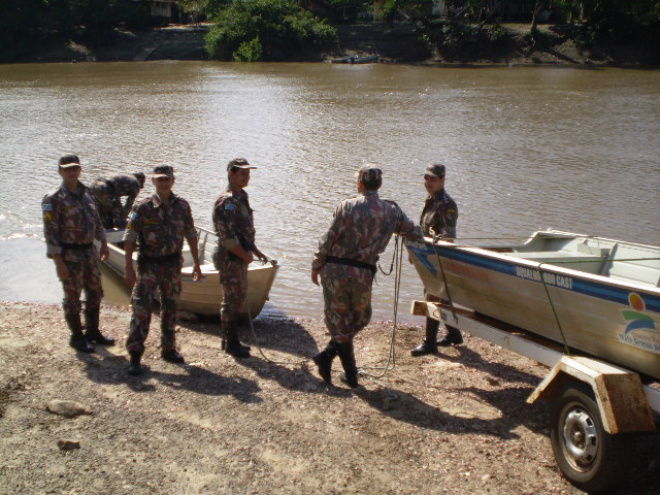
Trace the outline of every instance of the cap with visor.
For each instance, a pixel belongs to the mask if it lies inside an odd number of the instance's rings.
[[[248,161],[244,158],[237,158],[230,161],[227,166],[227,170],[230,171],[235,168],[244,169],[256,169],[257,167],[250,165]]]
[[[153,173],[153,178],[156,179],[161,178],[165,178],[174,179],[174,170],[172,166],[166,165],[162,165],[154,168]]]
[[[58,163],[59,168],[64,169],[75,167],[81,167],[80,161],[78,156],[73,154],[63,155],[59,160]]]
[[[424,175],[427,175],[440,178],[444,178],[446,170],[445,165],[441,164],[432,164],[427,165]]]

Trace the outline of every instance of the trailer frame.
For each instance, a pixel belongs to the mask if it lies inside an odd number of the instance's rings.
[[[660,426],[660,390],[645,382],[638,373],[590,356],[582,355],[567,355],[563,346],[522,329],[505,324],[456,305],[427,301],[412,301],[411,314],[437,319],[445,324],[486,340],[512,352],[532,359],[550,368],[549,372],[527,399],[528,403],[547,401],[553,404],[551,431],[551,439],[556,462],[566,478],[577,487],[592,492],[610,489],[625,479],[631,458],[632,439],[635,435],[658,433]]]

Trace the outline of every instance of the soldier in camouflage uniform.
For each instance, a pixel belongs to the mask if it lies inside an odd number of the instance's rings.
[[[58,278],[62,281],[64,292],[63,306],[66,320],[71,332],[70,344],[74,349],[84,352],[94,352],[91,341],[102,345],[112,345],[115,340],[103,337],[99,329],[99,319],[100,305],[103,295],[100,270],[98,263],[99,254],[94,244],[95,239],[101,242],[100,259],[107,259],[109,253],[105,235],[93,197],[88,188],[78,181],[82,170],[79,159],[76,155],[65,155],[59,159],[58,169],[63,181],[59,189],[45,196],[42,202],[44,233],[47,245],[47,256],[55,261]],[[85,289],[85,316],[86,330],[84,335],[80,316],[81,310],[81,291]]]
[[[446,168],[441,164],[429,164],[426,168],[424,176],[425,187],[429,195],[425,203],[420,219],[420,224],[425,236],[436,238],[451,239],[456,238],[456,230],[458,215],[458,211],[456,203],[447,193],[444,187]],[[437,352],[437,346],[446,346],[462,344],[463,340],[460,331],[453,327],[447,327],[447,334],[442,340],[436,341],[440,322],[436,319],[426,317],[426,336],[421,345],[410,351],[414,357]],[[433,300],[432,296],[426,295],[427,300]]]
[[[345,372],[341,379],[351,387],[356,387],[358,382],[353,345],[354,335],[367,325],[371,317],[371,289],[379,256],[386,248],[393,233],[416,239],[421,239],[421,231],[394,202],[381,199],[378,194],[382,181],[382,170],[373,165],[366,165],[359,170],[357,185],[360,196],[340,202],[336,208],[331,226],[321,238],[312,266],[312,281],[318,286],[320,275],[324,296],[326,325],[332,337],[326,348],[313,357],[321,376],[327,383],[331,383],[331,366],[334,358],[338,353]]]
[[[175,330],[177,305],[181,287],[182,252],[184,236],[188,242],[193,260],[193,278],[196,282],[202,277],[198,253],[198,240],[190,206],[187,201],[173,194],[171,190],[175,180],[173,168],[167,165],[155,167],[152,181],[157,191],[153,196],[134,205],[124,237],[126,258],[125,281],[132,288],[132,315],[126,347],[131,357],[131,361],[128,372],[133,375],[141,374],[141,358],[145,348],[144,344],[149,332],[152,305],[156,291],[160,290],[161,342],[161,355],[164,360],[174,363],[184,363],[184,358],[175,349]],[[131,258],[137,244],[138,250],[138,271],[137,281]]]
[[[241,358],[248,357],[250,348],[241,344],[238,338],[237,326],[238,312],[246,301],[247,289],[247,269],[254,256],[266,261],[266,256],[255,246],[255,230],[253,222],[253,212],[250,206],[247,192],[243,190],[249,183],[251,169],[256,169],[243,158],[231,160],[227,165],[228,177],[228,187],[216,200],[213,212],[213,224],[219,239],[214,254],[214,263],[219,272],[223,291],[223,298],[220,311],[224,350],[235,357]]]
[[[145,179],[145,174],[141,172],[137,172],[131,175],[116,175],[109,179],[101,177],[97,178],[95,182],[90,188],[94,196],[105,229],[115,228],[122,229],[126,227],[128,214],[130,213],[135,199],[144,185]],[[122,206],[121,197],[126,197],[125,203]]]

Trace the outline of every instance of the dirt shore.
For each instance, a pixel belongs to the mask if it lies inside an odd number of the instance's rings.
[[[539,25],[538,43],[531,46],[528,38],[529,24],[505,24],[509,37],[501,43],[483,45],[472,43],[457,51],[435,46],[423,40],[423,31],[415,23],[403,22],[392,25],[376,23],[337,25],[339,42],[335,48],[326,53],[308,54],[289,53],[285,61],[298,62],[319,62],[349,56],[379,55],[381,62],[425,65],[430,66],[488,66],[497,65],[514,66],[523,65],[528,66],[549,65],[591,67],[658,67],[660,63],[657,51],[653,47],[640,44],[595,47],[591,49],[580,48],[569,34],[567,26]],[[204,37],[211,25],[175,25],[143,32],[117,31],[101,43],[90,40],[76,40],[44,47],[37,53],[25,58],[22,62],[72,62],[182,60],[206,60],[208,56],[204,47]]]
[[[327,340],[322,322],[314,320],[255,320],[255,333],[266,357],[259,354],[249,328],[241,331],[253,348],[254,357],[238,361],[221,352],[218,321],[181,322],[177,339],[188,364],[179,367],[160,360],[157,316],[153,321],[144,361],[149,370],[141,377],[128,377],[126,353],[121,344],[85,356],[70,349],[60,307],[17,303],[0,303],[0,494],[274,494],[573,494],[582,493],[562,478],[554,462],[548,437],[548,406],[526,404],[525,399],[546,371],[542,366],[469,335],[464,346],[443,351],[440,355],[412,358],[408,351],[422,339],[422,327],[401,327],[396,333],[395,368],[383,375],[392,335],[392,322],[374,322],[356,339],[357,364],[374,377],[361,376],[362,386],[352,391],[340,385],[328,387],[320,380],[309,358]],[[641,438],[636,447],[634,468],[621,494],[660,494],[660,437]],[[105,333],[123,340],[130,316],[126,310],[103,307],[101,322]],[[74,401],[89,413],[69,418],[47,411],[52,400]]]

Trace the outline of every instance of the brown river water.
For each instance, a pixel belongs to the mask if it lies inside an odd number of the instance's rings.
[[[434,160],[447,164],[447,190],[459,204],[459,238],[521,238],[546,227],[660,245],[660,71],[557,68],[429,68],[380,64],[356,66],[324,64],[242,64],[199,62],[148,62],[138,63],[0,65],[0,150],[2,174],[0,185],[0,300],[61,301],[61,291],[52,262],[46,259],[40,216],[40,198],[59,184],[56,162],[61,153],[76,152],[84,163],[83,181],[91,182],[97,175],[151,170],[155,164],[173,164],[177,172],[176,192],[191,202],[197,224],[210,226],[212,204],[225,182],[227,161],[243,155],[256,166],[249,189],[257,230],[257,245],[281,264],[264,316],[321,317],[323,295],[310,279],[310,263],[319,237],[329,225],[335,202],[356,194],[354,171],[365,162],[379,163],[385,174],[381,195],[395,200],[417,221],[425,196],[422,174],[425,164]],[[404,257],[398,312],[399,321],[421,322],[408,314],[411,300],[422,297],[422,285]],[[374,287],[374,319],[392,319],[394,312],[394,277],[380,274]],[[109,302],[125,303],[127,297],[108,276],[104,281]],[[389,269],[392,249],[382,256],[383,268]],[[153,191],[148,184],[141,196]]]

